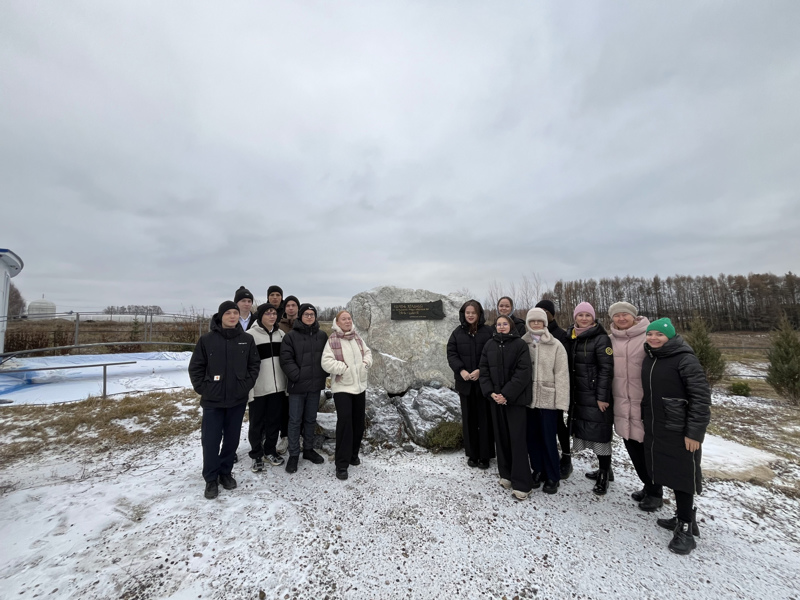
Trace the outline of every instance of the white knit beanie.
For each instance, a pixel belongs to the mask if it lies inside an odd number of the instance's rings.
[[[533,308],[528,311],[526,318],[526,328],[530,330],[530,321],[537,320],[544,322],[544,329],[547,329],[548,319],[547,314],[544,309],[540,308]]]
[[[637,308],[633,305],[627,302],[621,301],[613,304],[609,307],[608,312],[609,316],[612,317],[618,313],[628,313],[635,317],[638,316],[638,312]]]

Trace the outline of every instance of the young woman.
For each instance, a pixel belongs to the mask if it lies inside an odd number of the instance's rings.
[[[367,370],[372,364],[372,353],[355,330],[350,312],[340,311],[332,324],[332,332],[325,346],[322,357],[322,368],[332,376],[331,386],[337,414],[335,460],[337,479],[347,480],[349,465],[360,465],[360,460],[358,456],[365,428],[365,393],[367,386]]]
[[[484,312],[480,303],[475,300],[470,300],[462,305],[459,315],[461,324],[452,332],[447,345],[447,356],[449,365],[454,372],[455,388],[461,399],[463,439],[468,466],[489,469],[489,460],[495,456],[493,430],[490,404],[481,392],[479,381],[479,364],[482,351],[486,343],[494,335],[491,327],[485,325]]]
[[[676,515],[670,519],[657,519],[657,525],[673,531],[673,537],[667,546],[671,551],[683,555],[689,554],[696,546],[695,536],[699,536],[694,505],[694,495],[702,492],[701,447],[710,418],[711,392],[703,370],[691,347],[677,334],[670,320],[665,318],[653,322],[647,328],[645,349],[647,354],[642,365],[642,379],[644,391],[641,407],[644,426],[644,445],[647,468],[651,483],[665,486],[673,490],[676,498]]]
[[[512,489],[513,496],[519,500],[527,499],[533,484],[526,444],[526,411],[531,399],[531,362],[527,344],[518,335],[510,317],[500,315],[495,322],[496,333],[484,346],[479,365],[479,380],[482,392],[491,402],[500,485],[507,489]]]
[[[626,302],[616,302],[609,307],[608,313],[613,321],[609,331],[614,353],[614,375],[612,385],[612,392],[614,400],[614,421],[616,433],[622,438],[637,474],[644,485],[643,489],[630,494],[642,511],[651,512],[662,507],[662,486],[652,484],[647,473],[643,441],[644,431],[641,415],[642,386],[641,367],[645,354],[644,346],[646,331],[651,322],[645,317],[639,315],[636,307]]]
[[[557,424],[560,417],[569,406],[569,372],[567,354],[562,344],[552,336],[547,327],[548,319],[545,311],[540,308],[533,308],[527,313],[526,324],[528,330],[522,339],[528,344],[532,369],[532,399],[527,412],[527,447],[533,474],[533,488],[538,488],[544,480],[543,491],[550,494],[557,493],[561,476],[557,443]]]
[[[258,472],[263,470],[266,461],[272,466],[281,466],[285,460],[278,456],[276,449],[281,418],[283,402],[286,396],[287,379],[280,366],[280,351],[284,333],[276,326],[278,311],[273,305],[265,303],[258,307],[255,324],[246,332],[254,338],[261,361],[260,371],[249,401],[249,427],[248,436],[251,447],[249,454],[252,461],[251,471]]]
[[[611,459],[613,428],[613,417],[611,388],[613,375],[613,351],[609,337],[602,326],[597,322],[594,308],[587,302],[580,302],[573,312],[574,324],[568,331],[567,349],[570,373],[570,392],[571,396],[569,413],[571,430],[573,437],[573,453],[591,448],[598,457],[600,469],[585,474],[587,478],[597,480],[592,492],[600,496],[607,493],[609,481],[614,481],[611,469]]]
[[[497,309],[498,315],[509,317],[512,322],[512,328],[515,329],[520,337],[526,333],[526,329],[525,322],[521,319],[513,314],[514,308],[513,300],[507,296],[503,296],[498,300]]]

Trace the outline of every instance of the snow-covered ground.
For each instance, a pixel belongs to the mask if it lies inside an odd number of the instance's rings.
[[[191,387],[187,369],[192,352],[150,352],[114,354],[63,356],[13,359],[0,366],[0,405],[8,403],[19,404],[47,404],[83,400],[92,395],[101,395],[103,388],[103,368],[91,367],[53,370],[57,366],[76,366],[120,362],[136,361],[136,364],[112,366],[107,367],[107,391],[108,395],[162,389]],[[8,369],[43,369],[35,372],[3,374]]]
[[[527,501],[516,501],[498,485],[496,472],[468,468],[462,453],[440,454],[381,449],[365,456],[345,483],[335,479],[332,462],[319,466],[301,460],[299,472],[289,477],[281,467],[250,473],[244,431],[235,473],[240,486],[212,501],[203,499],[199,432],[165,447],[82,456],[66,448],[30,458],[0,471],[5,492],[0,498],[0,575],[3,598],[202,598],[548,598],[797,598],[797,577],[800,566],[800,503],[781,494],[744,482],[711,481],[697,503],[701,532],[697,550],[688,557],[673,555],[665,548],[672,534],[655,526],[655,518],[672,514],[671,505],[652,515],[638,510],[628,494],[640,487],[619,446],[614,459],[616,478],[605,498],[596,498],[582,472],[591,466],[588,455],[576,457],[576,471],[553,497],[536,490]]]

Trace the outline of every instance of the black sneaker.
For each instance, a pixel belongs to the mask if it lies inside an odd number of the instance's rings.
[[[646,512],[653,512],[657,510],[663,506],[663,499],[659,497],[647,496],[638,504],[638,508]]]
[[[324,464],[324,458],[314,450],[310,449],[311,450],[303,450],[303,459],[308,460],[315,464]]]
[[[337,468],[336,471],[336,477],[340,480],[347,480],[348,478],[348,470],[346,469],[341,469]]]
[[[265,461],[269,463],[271,467],[272,466],[278,467],[284,465],[284,459],[276,454],[271,454],[265,457]]]
[[[477,460],[470,458],[469,458],[467,462],[468,466],[471,467],[478,467],[479,463]]]
[[[286,464],[285,471],[288,473],[296,473],[298,469],[299,456],[290,456]]]
[[[361,464],[361,459],[357,456],[355,456],[350,459],[349,464],[353,466],[357,466]]]
[[[206,499],[214,499],[218,497],[218,484],[216,480],[206,482],[206,485],[204,495]]]
[[[643,487],[641,490],[631,493],[631,497],[634,501],[639,502],[643,501],[647,495],[646,490],[647,489]]]
[[[478,466],[481,469],[489,469],[490,465],[490,461],[488,460],[484,461],[483,460],[479,461]]]
[[[569,478],[569,477],[573,471],[573,467],[571,459],[571,455],[567,454],[563,454],[560,460],[560,479],[564,480]]]
[[[544,484],[543,489],[542,487],[543,492],[550,494],[555,494],[558,490],[560,483],[559,481],[547,480]]]
[[[219,474],[219,481],[223,488],[227,490],[231,490],[237,488],[237,481],[233,478],[231,474]]]
[[[538,489],[542,484],[544,480],[543,473],[539,472],[532,472],[532,476],[533,482],[532,489]]]
[[[265,465],[264,462],[263,457],[253,459],[251,470],[254,473],[263,471]]]

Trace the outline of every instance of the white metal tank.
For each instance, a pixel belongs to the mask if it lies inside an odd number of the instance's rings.
[[[8,307],[10,284],[10,279],[14,277],[22,270],[24,265],[22,259],[13,252],[7,249],[0,248],[0,353],[4,352],[4,341],[7,322],[6,318]]]

